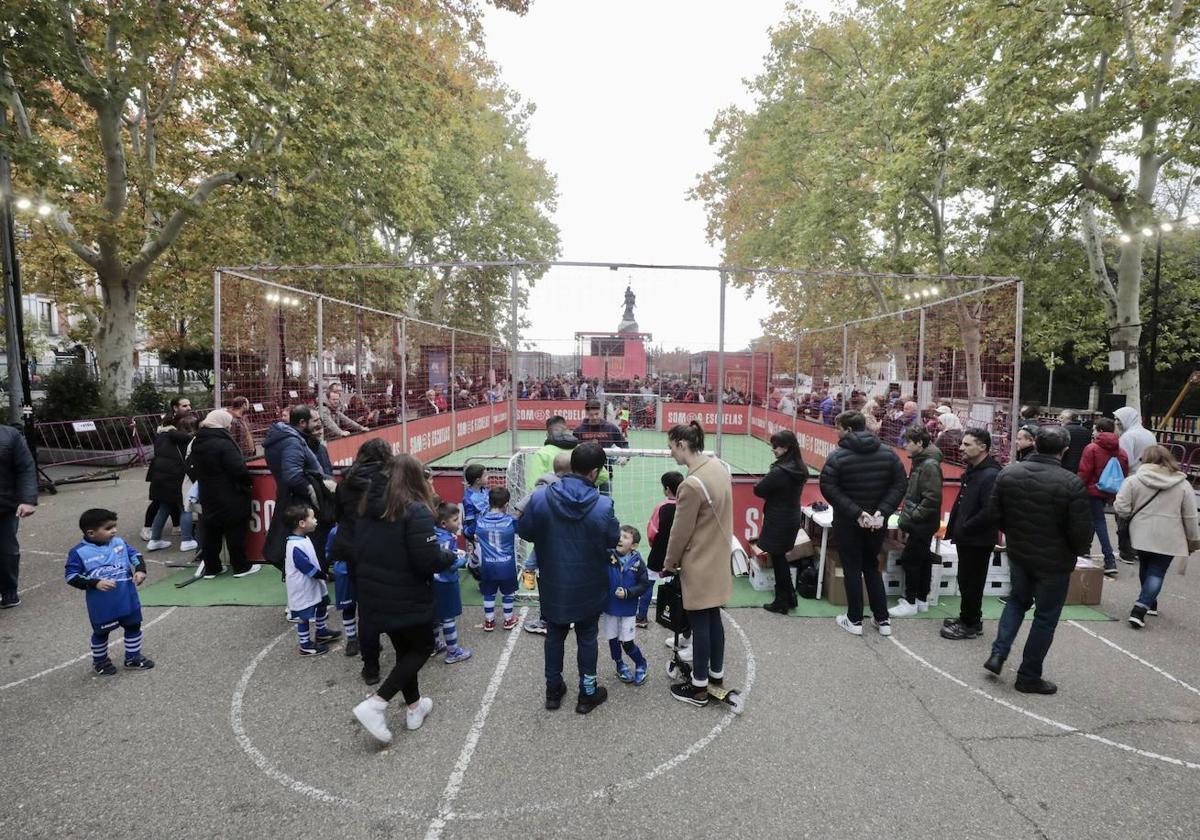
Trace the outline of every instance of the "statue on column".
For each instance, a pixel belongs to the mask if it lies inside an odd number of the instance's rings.
[[[618,333],[634,333],[639,332],[638,325],[635,319],[634,310],[636,303],[636,296],[632,290],[631,286],[627,286],[624,296],[624,311],[621,323],[618,328]]]

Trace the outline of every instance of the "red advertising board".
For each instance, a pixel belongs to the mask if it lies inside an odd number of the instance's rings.
[[[686,424],[695,419],[699,421],[707,434],[715,433],[717,425],[717,406],[713,403],[666,403],[663,407],[662,418],[663,426],[661,430],[666,431],[676,424]],[[723,417],[724,432],[728,434],[744,434],[749,427],[749,407],[742,405],[736,406],[724,406]]]
[[[583,423],[585,400],[560,401],[526,400],[517,402],[517,416],[518,430],[544,430],[546,420],[555,415],[562,415],[572,429]]]

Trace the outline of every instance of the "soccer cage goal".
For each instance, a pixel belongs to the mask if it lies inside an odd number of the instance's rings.
[[[1020,383],[1022,283],[1010,277],[911,275],[515,260],[491,262],[241,266],[214,271],[214,392],[220,405],[248,399],[247,424],[255,442],[297,402],[326,407],[335,426],[324,434],[331,460],[340,470],[349,466],[363,440],[377,436],[429,466],[436,494],[450,502],[461,502],[465,467],[481,463],[489,485],[505,484],[515,502],[534,487],[530,455],[546,444],[547,421],[560,416],[572,432],[607,445],[609,487],[620,522],[637,527],[648,554],[647,524],[664,497],[661,475],[678,468],[668,453],[666,431],[696,419],[706,432],[705,448],[726,464],[734,486],[734,537],[745,546],[757,536],[763,517],[752,488],[775,460],[769,441],[778,430],[794,431],[813,476],[839,441],[832,420],[842,410],[861,410],[884,443],[900,451],[903,428],[920,422],[943,450],[949,483],[961,476],[963,464],[958,448],[965,428],[988,429],[996,458],[1007,461],[1015,431]],[[263,465],[255,461],[254,514],[247,550],[255,557],[272,512],[274,489]],[[820,497],[815,479],[805,486],[805,504]],[[599,423],[612,437],[591,434]]]

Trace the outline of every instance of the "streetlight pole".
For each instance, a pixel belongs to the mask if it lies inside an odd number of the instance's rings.
[[[1157,347],[1159,332],[1159,307],[1161,268],[1162,244],[1162,229],[1159,225],[1155,230],[1155,262],[1151,317],[1152,332],[1150,346],[1147,375],[1147,390],[1143,400],[1142,414],[1144,418],[1149,418],[1153,409],[1153,400],[1156,377]]]
[[[12,185],[8,150],[0,150],[0,262],[3,266],[4,294],[8,367],[9,421],[12,425],[26,424],[26,439],[33,445],[31,432],[32,416],[30,397],[30,386],[24,348],[24,335],[19,266],[16,251],[12,204]],[[8,123],[7,108],[0,106],[0,135],[7,133]]]

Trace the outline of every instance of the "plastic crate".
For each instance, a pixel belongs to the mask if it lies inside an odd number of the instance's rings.
[[[985,582],[984,595],[989,596],[1006,597],[1011,594],[1011,583],[1006,573],[1002,576],[989,574]]]
[[[1009,573],[1009,560],[1006,551],[994,551],[989,561],[988,576],[1002,572],[1007,579]]]
[[[904,592],[904,572],[901,570],[895,573],[883,571],[882,576],[886,595],[890,598],[900,597]]]

